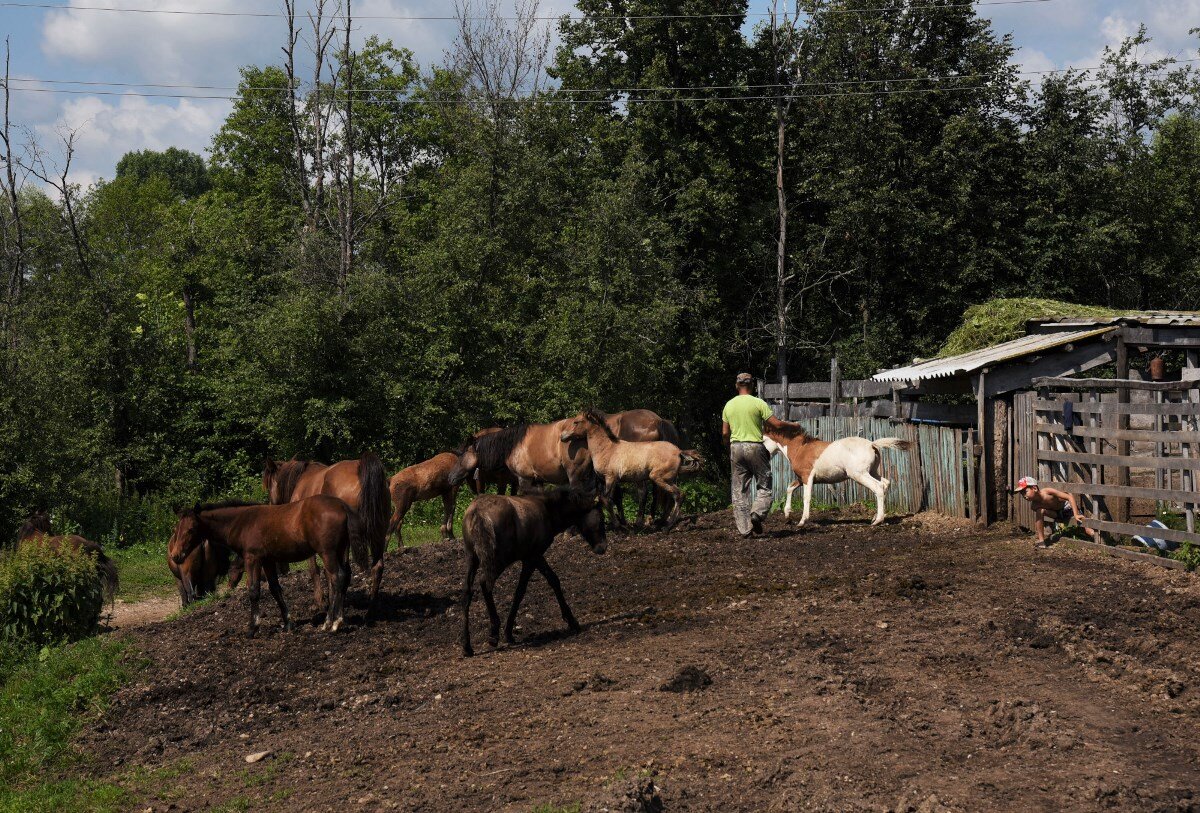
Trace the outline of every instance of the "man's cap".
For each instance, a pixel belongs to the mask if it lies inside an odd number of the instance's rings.
[[[1014,488],[1014,492],[1019,492],[1024,490],[1029,487],[1038,487],[1038,481],[1032,477],[1022,477],[1017,482]]]
[[[752,384],[754,380],[752,375],[750,373],[742,372],[737,375],[736,381],[737,385],[748,385]]]

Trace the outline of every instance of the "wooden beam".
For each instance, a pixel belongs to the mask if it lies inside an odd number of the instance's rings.
[[[1039,461],[1074,463],[1080,465],[1094,463],[1107,466],[1124,466],[1140,469],[1152,469],[1156,468],[1171,469],[1200,470],[1200,459],[1187,459],[1176,457],[1123,457],[1118,455],[1096,454],[1046,449],[1039,449],[1038,454]]]
[[[1059,388],[1112,390],[1131,389],[1170,392],[1184,391],[1196,386],[1195,382],[1177,381],[1158,382],[1124,379],[1108,379],[1057,377],[1035,377],[1032,382],[1033,388]]]
[[[1170,529],[1160,529],[1132,523],[1098,521],[1087,518],[1083,518],[1083,524],[1095,530],[1127,536],[1144,536],[1182,543],[1185,542],[1200,543],[1200,534],[1192,533]]]
[[[1078,495],[1128,497],[1136,499],[1150,499],[1200,505],[1200,498],[1197,494],[1172,489],[1084,483],[1066,482],[1054,482],[1047,485],[1058,490]]]
[[[991,454],[991,434],[988,427],[986,403],[986,382],[987,372],[986,368],[979,371],[976,377],[976,399],[978,438],[982,449],[979,459],[979,514],[980,524],[987,526],[989,522],[989,494],[988,461]]]
[[[1078,414],[1095,414],[1116,415],[1120,414],[1139,415],[1200,415],[1200,403],[1131,403],[1127,404],[1109,403],[1093,403],[1075,402],[1072,410]],[[1061,401],[1039,399],[1034,402],[1035,410],[1061,413],[1063,408]]]
[[[1151,553],[1143,553],[1087,540],[1069,538],[1062,540],[1061,545],[1066,543],[1092,549],[1107,555],[1115,557],[1175,570],[1187,571],[1186,563]],[[1146,529],[1152,531],[1155,529]]]
[[[1070,430],[1059,424],[1036,423],[1035,431],[1081,438],[1101,438],[1113,440],[1163,442],[1200,443],[1200,432],[1167,431],[1095,428],[1078,426]]]
[[[1082,373],[1113,361],[1116,355],[1113,345],[1100,336],[1082,342],[1070,350],[1051,348],[1031,362],[1020,359],[998,363],[988,371],[987,395],[991,396],[1018,390],[1028,389],[1036,379],[1053,376],[1058,377]]]

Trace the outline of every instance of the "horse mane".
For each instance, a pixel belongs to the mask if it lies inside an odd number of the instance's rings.
[[[515,448],[525,437],[530,425],[526,423],[520,423],[477,438],[472,438],[477,457],[479,470],[489,473],[502,470],[507,468],[507,459]]]
[[[44,512],[39,511],[30,516],[20,527],[17,533],[17,542],[23,541],[39,535],[50,535],[52,531],[49,516]]]
[[[465,453],[471,448],[476,445],[477,437],[472,435],[466,438],[459,446],[449,451],[461,457]]]
[[[802,439],[810,439],[811,435],[798,423],[782,421],[783,426],[777,428],[771,427],[770,431],[789,439],[801,438]]]
[[[261,503],[234,499],[210,503],[198,504],[188,511],[188,513],[198,514],[198,513],[229,508],[248,507],[252,507],[265,505],[265,503]]]
[[[300,478],[309,466],[312,465],[312,461],[300,460],[294,458],[280,465],[275,474],[275,479],[279,489],[280,500],[285,504],[290,501]]]
[[[588,421],[601,428],[612,442],[620,442],[618,438],[607,424],[607,417],[605,413],[598,409],[591,407],[584,410],[583,414]]]

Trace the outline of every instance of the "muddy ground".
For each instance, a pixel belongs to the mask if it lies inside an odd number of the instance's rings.
[[[580,539],[560,540],[549,554],[584,631],[567,637],[549,587],[535,575],[521,617],[518,645],[489,650],[482,602],[472,607],[477,657],[462,659],[457,648],[460,550],[457,544],[434,544],[389,559],[380,619],[364,624],[357,582],[349,631],[329,636],[309,626],[287,635],[274,628],[275,608],[264,590],[265,629],[255,641],[245,639],[246,597],[239,593],[184,618],[123,632],[149,661],[82,743],[97,777],[154,775],[133,809],[507,811],[566,809],[699,811],[1200,810],[1200,584],[1197,577],[1060,547],[1044,552],[1001,528],[981,533],[945,519],[906,519],[873,530],[856,520],[827,516],[800,532],[772,516],[764,539],[734,540],[727,516],[713,515],[684,532],[612,538],[607,556],[594,556]],[[313,611],[303,574],[292,574],[285,589],[299,614]],[[515,583],[516,569],[506,574],[498,594],[502,616]]]

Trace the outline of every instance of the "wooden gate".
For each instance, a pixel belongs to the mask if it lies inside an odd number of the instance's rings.
[[[857,435],[872,440],[898,436],[915,444],[909,451],[882,450],[882,476],[890,480],[885,509],[895,513],[913,513],[929,510],[955,517],[968,517],[968,463],[970,459],[965,430],[932,424],[898,423],[883,419],[863,417],[816,417],[797,420],[812,436],[829,441]],[[813,504],[844,506],[860,503],[873,504],[875,496],[859,484],[849,481],[839,484],[813,486]],[[772,459],[773,487],[776,501],[785,499],[787,488],[794,478],[789,462],[780,454]],[[802,504],[802,490],[798,490],[794,498],[794,510],[799,511]]]

